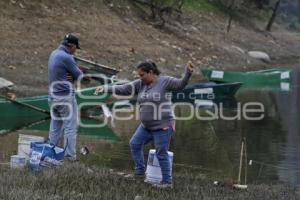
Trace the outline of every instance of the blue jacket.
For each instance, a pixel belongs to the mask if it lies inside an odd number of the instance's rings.
[[[55,95],[59,96],[72,95],[74,94],[74,88],[73,84],[69,81],[67,79],[67,75],[71,75],[75,81],[76,80],[79,79],[78,78],[82,73],[78,67],[73,57],[70,53],[68,49],[63,45],[60,45],[59,47],[52,52],[49,58],[48,65],[48,72],[49,92],[49,96],[52,97]]]

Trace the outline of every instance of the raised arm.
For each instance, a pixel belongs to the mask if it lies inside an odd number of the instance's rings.
[[[102,86],[98,86],[96,89],[95,94],[97,95],[100,93],[106,92],[111,94],[124,95],[124,96],[129,95],[133,95],[137,93],[140,87],[141,83],[141,81],[140,80],[136,80],[122,85]]]
[[[173,77],[168,77],[166,80],[166,89],[169,90],[180,90],[184,88],[187,84],[193,72],[193,68],[194,68],[193,64],[190,62],[189,61],[186,67],[184,77],[182,79],[178,79]]]

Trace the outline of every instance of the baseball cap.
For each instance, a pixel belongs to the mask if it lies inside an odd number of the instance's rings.
[[[64,39],[62,43],[63,44],[65,45],[70,44],[75,44],[77,49],[80,49],[79,42],[79,41],[78,37],[77,37],[72,34],[66,34],[64,37]]]

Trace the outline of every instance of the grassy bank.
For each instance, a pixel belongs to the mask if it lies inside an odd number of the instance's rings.
[[[192,0],[186,0],[183,6],[184,11],[189,12],[194,12],[207,13],[211,12],[220,14],[225,11],[225,8],[223,7],[219,4],[214,4],[206,0],[200,0],[196,1]]]
[[[4,166],[0,166],[0,199],[10,200],[11,199],[44,199],[106,199],[155,199],[159,200],[172,199],[236,199],[296,199],[295,188],[283,185],[249,185],[248,190],[239,190],[233,189],[229,186],[213,186],[212,180],[201,177],[185,175],[175,175],[174,180],[174,188],[171,190],[156,189],[145,183],[127,179],[111,170],[104,168],[88,167],[79,163],[66,163],[63,167],[59,169],[48,170],[43,172],[33,172],[27,169],[23,170],[12,170]]]

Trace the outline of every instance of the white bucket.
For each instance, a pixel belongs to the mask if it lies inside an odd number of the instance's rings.
[[[13,155],[12,157],[11,155],[10,163],[10,167],[14,169],[17,169],[24,168],[26,164],[26,157],[24,156],[17,155]]]
[[[18,155],[20,156],[24,156],[26,159],[27,160],[29,159],[30,151],[30,146],[31,142],[44,142],[44,137],[39,136],[27,135],[19,134],[18,145]]]
[[[156,154],[156,150],[152,149],[149,152],[147,165],[146,172],[146,177],[145,182],[150,183],[160,183],[162,180],[162,175],[161,170]],[[173,153],[173,152],[168,151],[168,155],[170,163],[171,171],[171,175],[172,173]]]

